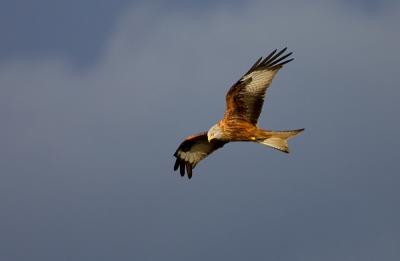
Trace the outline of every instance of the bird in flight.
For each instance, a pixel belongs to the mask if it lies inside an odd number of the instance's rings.
[[[174,167],[175,172],[179,168],[181,177],[185,175],[185,169],[189,180],[192,176],[192,171],[199,162],[216,150],[222,147],[227,143],[236,141],[253,142],[268,146],[289,154],[288,140],[303,131],[305,129],[300,129],[285,131],[277,131],[265,130],[258,128],[257,123],[259,116],[261,112],[266,92],[277,72],[286,64],[293,60],[290,56],[292,52],[285,54],[286,48],[279,51],[275,50],[263,59],[263,57],[259,58],[254,64],[229,90],[226,96],[226,109],[223,119],[214,125],[209,130],[194,135],[188,136],[179,146],[174,154],[176,161]]]

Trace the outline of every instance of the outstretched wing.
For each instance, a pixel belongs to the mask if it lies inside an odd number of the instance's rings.
[[[219,148],[220,148],[226,143],[221,141],[216,141],[208,142],[207,136],[207,132],[203,132],[198,134],[187,137],[180,145],[174,154],[176,161],[174,167],[175,172],[179,167],[181,176],[184,176],[186,170],[189,180],[192,176],[192,169],[203,159]]]
[[[283,65],[293,60],[294,59],[286,59],[293,53],[284,54],[287,48],[283,49],[277,53],[276,49],[265,58],[259,58],[254,65],[250,68],[248,72],[242,76],[240,80],[231,87],[226,96],[227,109],[224,116],[224,120],[237,119],[245,120],[253,124],[257,123],[259,116],[261,112],[267,88],[268,88],[274,76]]]

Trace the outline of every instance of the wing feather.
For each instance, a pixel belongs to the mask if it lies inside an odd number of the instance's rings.
[[[181,176],[184,176],[186,169],[186,175],[187,173],[189,180],[192,176],[192,171],[198,163],[217,149],[222,147],[226,142],[218,141],[208,142],[207,136],[207,132],[203,132],[198,134],[187,137],[179,146],[174,154],[176,158],[174,168],[175,172],[179,166]]]
[[[226,96],[226,102],[227,106],[224,118],[224,120],[238,119],[245,120],[253,124],[257,123],[259,116],[261,112],[267,89],[270,85],[274,77],[280,68],[285,64],[293,60],[294,59],[287,59],[292,53],[288,53],[282,56],[287,48],[285,48],[278,52],[276,49],[263,59],[262,57],[258,59],[254,65],[242,76],[240,80],[233,85],[229,90]]]

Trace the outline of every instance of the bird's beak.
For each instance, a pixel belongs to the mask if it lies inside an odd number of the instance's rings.
[[[209,144],[212,139],[208,134],[207,136]]]

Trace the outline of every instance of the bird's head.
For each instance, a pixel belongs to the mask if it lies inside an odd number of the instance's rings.
[[[223,136],[222,131],[220,127],[217,122],[217,124],[213,125],[209,130],[207,134],[208,140],[210,142],[215,139],[220,140],[224,137]]]

